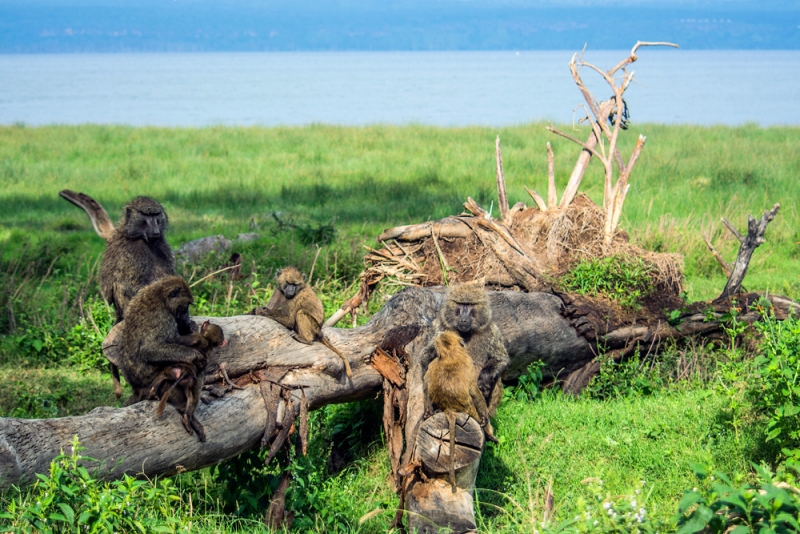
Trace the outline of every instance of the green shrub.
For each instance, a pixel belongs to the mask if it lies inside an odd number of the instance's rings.
[[[764,337],[760,347],[761,353],[755,358],[756,373],[752,380],[748,396],[756,409],[768,419],[765,429],[767,442],[772,442],[779,447],[783,457],[800,460],[800,321],[792,316],[780,322],[765,312],[763,322],[755,325],[757,330],[762,333]]]
[[[701,487],[685,493],[679,504],[677,518],[678,534],[707,533],[717,533],[746,534],[752,532],[778,534],[788,534],[800,531],[798,520],[800,516],[800,500],[797,489],[777,480],[772,473],[765,468],[754,465],[760,479],[757,484],[744,483],[735,488],[733,482],[724,474],[717,472],[712,475],[706,467],[694,466],[695,474],[701,482]]]
[[[4,511],[0,513],[0,518],[6,521],[13,531],[50,533],[55,532],[173,532],[181,527],[181,520],[174,510],[180,508],[181,502],[180,494],[170,479],[163,479],[156,482],[135,479],[126,475],[123,479],[110,482],[102,482],[93,477],[83,464],[96,461],[78,454],[81,449],[76,436],[72,443],[72,451],[68,454],[62,453],[51,462],[49,475],[37,474],[37,481],[28,491],[16,490],[17,495],[4,500]]]
[[[600,357],[601,366],[600,371],[589,383],[585,391],[590,398],[601,400],[617,398],[628,396],[644,396],[652,394],[663,385],[662,380],[656,372],[650,372],[645,367],[637,352],[634,356],[618,363],[609,355],[604,355]]]
[[[595,258],[581,261],[568,273],[559,280],[565,290],[592,296],[605,296],[628,308],[636,308],[641,299],[651,294],[655,290],[650,276],[653,270],[652,266],[640,258],[630,258],[623,256],[613,256],[605,258]]]
[[[547,365],[541,360],[530,363],[526,368],[526,372],[519,376],[516,386],[504,390],[504,400],[513,399],[519,402],[534,401],[541,396],[542,388],[543,373],[542,369]]]

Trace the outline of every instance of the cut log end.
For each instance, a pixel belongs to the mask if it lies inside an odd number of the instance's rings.
[[[422,422],[417,438],[417,446],[422,462],[427,469],[434,473],[448,473],[450,468],[450,444],[449,425],[445,414],[440,412]],[[484,433],[477,421],[463,413],[458,413],[456,419],[455,454],[455,470],[471,464],[480,458],[484,443]]]

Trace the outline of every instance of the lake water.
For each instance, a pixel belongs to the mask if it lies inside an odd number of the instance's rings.
[[[444,126],[467,125],[507,125],[545,119],[563,123],[573,121],[573,111],[582,101],[568,69],[571,51],[471,52],[342,52],[0,55],[0,124],[23,122],[30,125],[91,123],[170,126],[245,125],[294,125],[325,123],[348,125],[421,123]],[[639,50],[634,83],[626,94],[633,122],[720,124],[800,125],[800,51],[693,51],[645,48]],[[606,70],[627,56],[628,51],[588,51],[584,59]],[[598,98],[611,96],[597,75],[585,68],[581,73]]]

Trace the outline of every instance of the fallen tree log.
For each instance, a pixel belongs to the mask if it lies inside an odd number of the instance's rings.
[[[224,329],[229,344],[210,355],[207,384],[221,384],[220,367],[223,363],[229,377],[241,387],[199,408],[198,416],[206,428],[208,441],[202,444],[183,430],[178,413],[170,409],[160,418],[155,417],[155,401],[146,401],[127,408],[98,408],[85,415],[44,420],[0,419],[0,488],[33,480],[34,474],[47,472],[50,461],[62,450],[68,450],[72,437],[77,435],[85,449],[84,454],[100,461],[98,475],[104,478],[119,478],[124,473],[152,476],[202,468],[238,454],[255,446],[262,437],[267,420],[267,411],[253,371],[280,366],[288,369],[280,382],[284,387],[303,388],[311,410],[327,404],[346,402],[373,396],[381,390],[382,377],[368,362],[378,346],[389,344],[405,331],[418,332],[406,347],[409,352],[417,352],[429,341],[429,330],[442,296],[442,289],[410,288],[397,295],[364,326],[354,329],[324,329],[328,339],[348,357],[353,371],[352,381],[347,379],[338,356],[321,344],[304,345],[293,340],[286,329],[269,319],[255,316],[213,318]],[[513,380],[533,360],[544,360],[553,374],[577,369],[594,357],[591,343],[579,335],[562,314],[564,305],[557,295],[546,293],[495,292],[490,295],[495,317],[506,339],[506,345],[513,362],[508,377]],[[106,351],[110,356],[114,353],[115,328],[109,336]],[[296,410],[300,405],[300,388],[292,392]],[[283,416],[279,407],[276,419],[280,422]]]
[[[228,345],[212,353],[207,371],[207,386],[227,392],[198,409],[197,415],[204,425],[208,439],[204,444],[185,432],[176,410],[168,409],[162,417],[155,416],[156,401],[144,401],[126,408],[99,407],[85,415],[44,420],[0,419],[0,488],[32,482],[36,473],[47,473],[50,461],[62,451],[69,451],[72,438],[77,435],[88,457],[96,459],[96,476],[106,479],[119,478],[126,474],[151,477],[204,468],[259,445],[280,446],[299,419],[301,440],[303,435],[303,413],[325,405],[370,397],[387,388],[387,381],[403,382],[402,421],[392,423],[392,482],[400,494],[400,509],[395,521],[402,521],[403,511],[409,511],[409,527],[432,533],[442,526],[468,527],[474,523],[472,491],[479,460],[463,468],[458,478],[458,491],[453,493],[444,477],[422,477],[420,469],[424,464],[416,445],[424,409],[421,369],[418,358],[433,336],[432,324],[442,300],[443,288],[409,288],[394,296],[366,325],[355,329],[325,328],[326,337],[347,357],[354,374],[347,379],[340,358],[320,343],[306,345],[296,342],[285,328],[267,318],[252,315],[213,319],[225,330]],[[580,299],[554,293],[502,292],[489,292],[494,318],[503,335],[511,361],[506,380],[516,379],[531,362],[542,360],[547,377],[590,377],[585,366],[598,366],[595,357],[601,348],[621,357],[640,347],[656,351],[663,340],[721,332],[722,304],[716,302],[701,313],[698,307],[671,324],[665,319],[649,323],[610,325],[600,309],[593,309]],[[788,299],[751,294],[738,297],[742,311],[738,320],[752,322],[761,317],[747,305],[768,298],[778,319],[800,312],[800,305]],[[397,354],[398,350],[407,356],[405,377],[388,372],[386,354]],[[119,347],[114,343],[119,329],[115,326],[103,346],[112,361]],[[270,401],[266,390],[277,386],[285,394]],[[237,388],[224,387],[229,379]]]
[[[155,417],[155,401],[145,401],[121,410],[102,406],[85,415],[43,420],[0,418],[0,488],[33,480],[34,474],[47,472],[50,461],[62,450],[67,450],[74,435],[78,435],[87,455],[102,462],[97,473],[104,478],[119,478],[124,473],[152,476],[202,468],[234,456],[257,445],[264,432],[268,414],[254,371],[281,366],[288,370],[279,382],[286,387],[303,389],[311,410],[330,403],[338,403],[371,397],[382,390],[383,376],[368,363],[378,345],[388,346],[405,332],[415,334],[405,348],[409,354],[416,354],[429,342],[431,325],[443,293],[441,288],[408,288],[391,299],[366,325],[355,329],[324,329],[327,336],[348,358],[353,371],[352,381],[345,378],[340,358],[321,344],[305,345],[293,340],[286,329],[269,319],[252,315],[213,319],[224,328],[229,345],[212,353],[208,369],[208,384],[222,384],[221,365],[240,387],[200,407],[198,414],[208,433],[208,442],[202,443],[186,433],[175,410],[169,410],[160,418]],[[599,323],[581,314],[581,308],[563,294],[506,292],[490,292],[495,321],[502,331],[511,362],[506,380],[515,380],[532,361],[543,360],[545,375],[565,377],[594,360],[599,345],[606,344],[609,350],[629,350],[634,342],[651,345],[672,337],[684,337],[698,333],[708,335],[721,328],[707,313],[689,314],[673,327],[666,320],[653,324],[627,325],[610,330],[597,330]],[[778,318],[800,311],[798,304],[786,298],[769,296]],[[301,390],[293,389],[294,408],[299,411]],[[755,312],[743,311],[740,320],[758,320]],[[409,402],[409,414],[416,413],[413,390]],[[412,427],[417,426],[419,416],[408,416]],[[107,351],[113,354],[113,329]],[[275,416],[278,422],[284,418],[280,408]]]

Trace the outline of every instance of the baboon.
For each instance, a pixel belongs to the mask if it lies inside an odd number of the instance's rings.
[[[161,205],[151,198],[140,196],[132,200],[124,207],[122,219],[108,239],[100,270],[100,286],[103,297],[114,306],[117,324],[124,319],[127,308],[132,298],[144,287],[156,280],[176,274],[173,254],[164,237],[168,222],[168,218]],[[116,397],[120,398],[122,392],[119,380],[119,372],[114,363],[110,364]]]
[[[306,344],[310,344],[315,341],[320,341],[342,359],[347,376],[352,377],[351,369],[347,358],[326,339],[322,332],[322,325],[324,321],[324,312],[322,303],[310,286],[306,285],[304,276],[296,267],[289,266],[277,271],[277,287],[266,307],[254,309],[251,314],[270,317],[294,332],[295,339]]]
[[[204,381],[203,373],[204,369],[196,368],[191,365],[181,364],[164,368],[151,385],[148,397],[149,399],[160,398],[156,412],[157,416],[161,416],[169,399],[176,406],[180,405],[184,406],[183,414],[193,414],[199,402]],[[179,336],[176,339],[179,344],[193,348],[201,352],[207,359],[211,350],[217,347],[222,347],[227,344],[221,327],[207,320],[200,326],[200,332]],[[184,425],[188,425],[188,421],[184,421]],[[174,391],[180,387],[180,391]],[[171,381],[171,385],[167,386]]]
[[[133,394],[125,404],[129,405],[149,397],[150,389],[158,377],[165,372],[172,372],[175,379],[194,380],[192,391],[197,393],[190,403],[181,393],[182,389],[176,389],[170,393],[168,401],[175,406],[182,415],[183,423],[189,433],[197,432],[200,441],[205,441],[205,431],[193,412],[199,398],[198,382],[202,388],[202,373],[207,363],[207,356],[200,351],[181,343],[182,336],[191,335],[192,325],[188,310],[193,298],[188,284],[179,276],[168,276],[156,281],[142,289],[133,297],[126,309],[122,332],[122,358],[120,368],[125,378],[133,389]]]
[[[490,418],[494,416],[498,405],[502,397],[502,386],[501,377],[510,363],[500,330],[492,321],[491,305],[481,281],[473,281],[449,288],[445,296],[437,318],[435,326],[438,332],[450,330],[458,333],[464,341],[466,349],[473,361],[478,375],[478,386],[486,402]],[[430,346],[423,358],[423,365],[436,355]]]
[[[444,412],[449,423],[450,441],[450,468],[449,473],[453,492],[456,492],[455,471],[455,434],[456,412],[463,412],[476,420],[484,429],[488,438],[496,441],[491,430],[486,402],[477,384],[477,375],[472,360],[465,347],[462,339],[455,331],[444,331],[435,338],[433,345],[437,356],[429,365],[423,379],[423,385],[425,396],[426,415],[432,414],[434,410]]]

